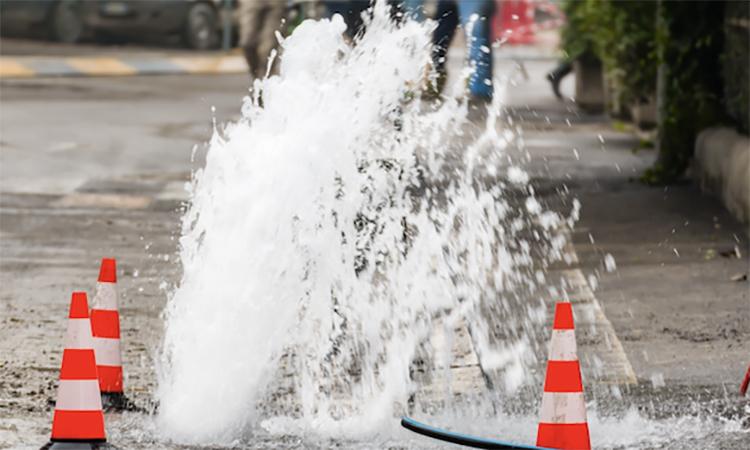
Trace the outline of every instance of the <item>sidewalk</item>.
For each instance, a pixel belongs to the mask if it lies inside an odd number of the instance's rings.
[[[637,150],[640,140],[631,134],[615,131],[603,116],[579,116],[573,104],[556,102],[543,76],[552,65],[548,62],[526,62],[530,80],[523,88],[511,91],[509,102],[524,119],[526,149],[531,153],[531,171],[540,193],[547,192],[546,199],[552,205],[559,203],[559,197],[552,187],[564,184],[570,191],[569,197],[579,199],[582,205],[581,217],[573,232],[573,242],[580,259],[579,266],[611,322],[640,383],[659,389],[663,387],[714,386],[735,393],[748,364],[747,343],[750,339],[750,294],[747,280],[750,248],[746,229],[724,208],[718,198],[702,192],[697,184],[651,187],[638,182],[639,175],[651,165],[656,155],[654,150]],[[610,274],[605,263],[610,254],[616,267]],[[534,113],[526,112],[527,104]]]
[[[150,55],[144,56],[123,56],[119,57],[101,56],[60,57],[56,56],[42,57],[0,57],[0,78],[18,78],[52,76],[116,76],[170,74],[239,74],[247,71],[245,60],[241,55],[228,54],[185,56]]]
[[[11,79],[37,77],[131,76],[141,75],[188,74],[241,74],[247,71],[246,62],[237,48],[228,52],[214,51],[198,51],[167,47],[150,47],[139,45],[114,46],[90,44],[78,44],[74,45],[32,40],[1,38],[0,43],[0,79]],[[495,61],[542,60],[555,60],[560,58],[555,41],[550,41],[549,33],[540,33],[542,44],[517,46],[505,45],[494,50]],[[466,57],[462,37],[459,33],[447,56],[458,64]]]
[[[121,76],[171,74],[235,74],[247,72],[245,60],[237,51],[224,52],[218,51],[197,51],[167,47],[150,47],[138,45],[113,46],[88,44],[70,45],[41,41],[3,38],[0,42],[0,79],[59,76]]]

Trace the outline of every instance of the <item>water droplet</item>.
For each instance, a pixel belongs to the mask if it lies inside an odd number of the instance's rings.
[[[653,373],[650,378],[652,385],[655,389],[659,389],[665,387],[665,382],[664,377],[662,373]]]
[[[612,272],[616,270],[617,266],[614,258],[611,254],[607,253],[605,256],[604,260],[605,268],[607,272]]]

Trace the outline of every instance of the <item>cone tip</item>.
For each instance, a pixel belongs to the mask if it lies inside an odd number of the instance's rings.
[[[113,258],[103,258],[101,263],[100,272],[98,280],[100,282],[105,282],[116,283],[116,260]]]
[[[69,315],[69,319],[87,318],[89,317],[87,295],[85,292],[73,292],[71,300]]]
[[[574,323],[572,310],[571,303],[567,302],[558,302],[556,305],[554,322],[553,329],[560,330],[570,329],[574,329]]]

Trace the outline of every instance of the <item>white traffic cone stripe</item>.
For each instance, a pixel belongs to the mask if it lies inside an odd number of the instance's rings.
[[[97,338],[99,337],[93,339],[93,346],[95,350],[96,362],[97,366],[121,366],[120,343],[120,339],[106,338]]]
[[[66,349],[92,349],[92,334],[90,322],[89,318],[83,318],[79,319],[75,318],[68,320],[68,326],[64,344]]]
[[[550,343],[549,360],[552,361],[573,361],[578,360],[577,353],[576,338],[574,329],[568,329],[564,330],[553,330]]]
[[[116,283],[102,282],[97,282],[96,293],[92,303],[92,309],[103,310],[117,310],[118,308],[117,300]]]
[[[584,397],[582,392],[559,393],[545,392],[543,394],[540,416],[540,423],[566,424],[585,423],[587,422]]]
[[[58,389],[55,410],[80,411],[100,411],[102,408],[100,393],[97,379],[90,380],[61,380]]]

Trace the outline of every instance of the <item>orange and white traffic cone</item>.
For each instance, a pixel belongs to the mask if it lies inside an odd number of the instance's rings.
[[[92,303],[91,318],[96,361],[99,377],[99,386],[107,407],[123,408],[126,404],[123,391],[123,374],[121,358],[120,337],[120,328],[116,282],[116,260],[111,258],[103,258],[101,264],[100,271],[96,289],[96,293]]]
[[[556,303],[555,314],[541,408],[541,415],[537,438],[537,446],[546,448],[587,450],[591,449],[581,375],[576,346],[574,321],[571,304],[567,302]]]
[[[104,447],[106,441],[104,419],[98,381],[86,292],[74,292],[71,300],[68,325],[64,348],[50,441],[42,449],[79,449],[90,449]]]

